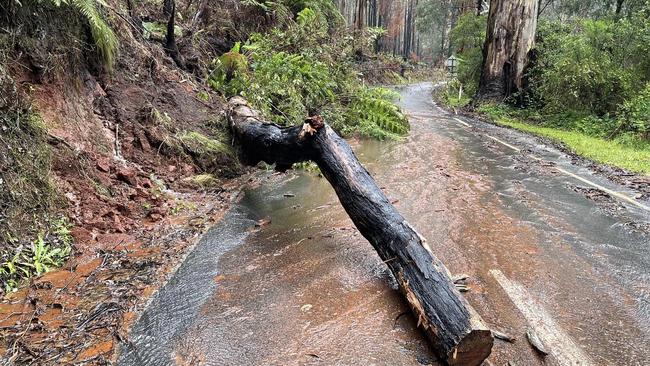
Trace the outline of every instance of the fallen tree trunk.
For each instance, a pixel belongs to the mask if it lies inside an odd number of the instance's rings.
[[[246,164],[255,165],[261,161],[276,165],[276,169],[283,171],[290,168],[296,162],[311,160],[317,163],[322,173],[334,188],[342,205],[360,232],[372,245],[388,266],[399,283],[401,290],[439,356],[451,365],[479,365],[490,355],[493,339],[491,332],[455,287],[445,266],[434,256],[425,239],[416,232],[389,201],[366,170],[357,159],[349,145],[318,117],[312,117],[303,126],[283,128],[275,124],[263,122],[257,112],[251,109],[242,98],[236,97],[229,102],[229,118],[235,137],[242,149],[242,159]]]

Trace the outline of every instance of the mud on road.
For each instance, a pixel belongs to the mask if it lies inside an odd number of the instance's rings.
[[[432,104],[430,83],[400,88],[402,104],[411,121],[412,131],[407,141],[382,143],[365,141],[353,143],[358,156],[405,217],[422,233],[452,273],[469,275],[467,298],[491,327],[515,338],[513,343],[497,341],[489,360],[492,364],[539,365],[641,365],[650,363],[650,351],[644,345],[650,343],[650,253],[648,232],[642,229],[650,217],[640,208],[593,191],[582,182],[557,171],[558,167],[613,191],[629,194],[627,188],[591,173],[587,166],[573,165],[571,157],[531,137],[469,119],[458,119]],[[266,183],[246,191],[241,203],[204,238],[138,320],[120,349],[119,365],[358,365],[437,365],[386,268],[347,217],[326,181],[308,173],[295,172],[287,174],[265,174]],[[549,354],[545,357],[531,347],[526,334],[535,334]]]

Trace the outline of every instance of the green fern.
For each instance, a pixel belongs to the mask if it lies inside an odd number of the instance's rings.
[[[104,19],[96,5],[108,6],[101,0],[50,0],[55,6],[70,5],[76,8],[85,17],[89,24],[94,42],[106,68],[110,72],[114,66],[117,54],[118,46],[118,40],[116,35]]]
[[[398,97],[396,93],[384,88],[362,88],[358,93],[349,107],[349,113],[350,125],[356,125],[356,130],[362,135],[382,140],[398,138],[407,134],[410,128],[407,118],[402,114],[400,110],[392,101]]]

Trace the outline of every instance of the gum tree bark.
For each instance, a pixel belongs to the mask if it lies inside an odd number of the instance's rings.
[[[515,92],[523,89],[523,75],[529,61],[529,52],[534,47],[535,35],[537,23],[538,0],[491,0],[490,4],[485,44],[483,48],[483,65],[477,98],[481,100],[501,100],[511,95]]]
[[[274,124],[263,122],[258,114],[248,106],[243,98],[235,97],[229,103],[229,118],[236,140],[241,148],[243,162],[249,165],[255,165],[261,161],[276,165],[276,169],[283,171],[289,169],[296,162],[311,160],[317,164],[325,178],[331,183],[342,205],[362,235],[368,240],[388,266],[399,283],[402,292],[438,355],[450,365],[479,365],[489,356],[493,343],[492,333],[455,287],[447,269],[434,255],[426,241],[405,219],[390,202],[364,167],[359,162],[348,143],[318,117],[311,117],[303,126],[284,128]]]

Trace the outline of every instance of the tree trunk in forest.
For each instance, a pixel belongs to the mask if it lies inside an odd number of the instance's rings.
[[[502,100],[523,88],[523,74],[529,60],[529,52],[534,46],[537,22],[538,0],[491,0],[490,5],[485,43],[483,49],[483,65],[477,99],[482,100]]]
[[[357,5],[357,9],[355,23],[355,29],[360,30],[362,30],[366,23],[365,22],[365,12],[367,5],[367,0],[358,0]]]
[[[175,1],[173,0],[164,0],[163,3],[163,15],[168,18],[175,10]]]
[[[413,52],[417,54],[417,40],[420,34],[416,23],[418,0],[333,0],[335,4],[345,19],[350,28],[358,30],[368,27],[381,27],[386,29],[386,34],[376,40],[374,48],[378,51],[391,52],[395,55],[400,55],[407,59]]]
[[[373,246],[381,258],[388,266],[399,284],[402,292],[439,356],[451,365],[479,365],[490,355],[493,339],[491,332],[455,287],[446,268],[433,254],[425,239],[417,233],[393,206],[364,167],[360,164],[349,145],[318,117],[312,117],[301,127],[281,127],[275,124],[263,122],[257,112],[253,111],[241,97],[235,97],[229,103],[229,120],[243,153],[242,160],[249,165],[255,165],[261,161],[276,165],[276,170],[285,171],[297,162],[311,160],[317,163],[323,175],[332,185],[342,205],[360,232]]]
[[[164,0],[171,2],[171,11],[167,25],[165,41],[165,50],[168,54],[181,69],[185,69],[185,65],[180,55],[176,41],[175,34],[175,20],[176,10],[175,6],[176,4],[175,0]]]
[[[450,56],[451,46],[450,36],[452,27],[453,19],[453,12],[454,12],[452,0],[442,0],[441,4],[442,3],[444,15],[442,27],[441,31],[440,50],[439,62],[444,63],[445,59]]]
[[[620,15],[621,12],[623,7],[624,0],[617,0],[616,3],[615,13],[617,16]]]

